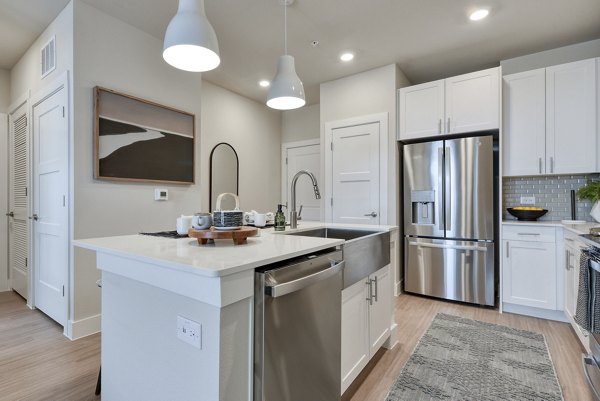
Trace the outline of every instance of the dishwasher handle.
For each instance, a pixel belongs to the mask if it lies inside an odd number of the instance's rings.
[[[266,285],[265,290],[266,294],[274,298],[276,298],[302,289],[317,282],[324,280],[333,276],[343,269],[345,262],[343,261],[338,261],[332,266],[320,271],[304,277],[284,283],[273,285]]]

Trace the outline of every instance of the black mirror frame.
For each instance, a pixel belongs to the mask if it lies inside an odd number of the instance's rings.
[[[240,196],[239,195],[239,158],[237,153],[235,149],[231,144],[225,142],[221,142],[216,144],[211,151],[209,161],[209,212],[213,211],[212,199],[213,191],[212,187],[213,179],[213,168],[212,164],[213,160],[213,155],[215,151],[219,146],[224,145],[230,147],[234,153],[236,160],[236,195]]]

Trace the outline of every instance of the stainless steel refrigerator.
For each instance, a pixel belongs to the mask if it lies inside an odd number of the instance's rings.
[[[405,291],[436,297],[484,305],[494,305],[495,297],[495,203],[497,168],[497,159],[494,155],[495,141],[491,135],[408,144],[403,146],[404,242],[404,267]]]

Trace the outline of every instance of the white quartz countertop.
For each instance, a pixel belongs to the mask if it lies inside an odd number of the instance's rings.
[[[142,235],[132,235],[73,240],[75,246],[99,252],[163,266],[173,269],[210,277],[224,276],[255,268],[339,245],[345,241],[338,239],[283,235],[270,229],[260,229],[260,236],[248,238],[247,244],[236,245],[230,240],[216,240],[213,244],[199,245],[196,239],[186,238],[178,239],[157,237]],[[285,232],[306,230],[311,228],[332,227],[352,228],[361,230],[388,231],[398,230],[396,226],[378,226],[338,224],[331,224],[302,221],[296,230],[291,230],[287,226]]]
[[[501,223],[504,225],[521,225],[538,226],[542,226],[563,227],[577,234],[588,234],[590,229],[594,227],[600,227],[600,223],[594,222],[587,222],[580,224],[567,224],[560,221],[527,221],[509,220],[505,220]]]

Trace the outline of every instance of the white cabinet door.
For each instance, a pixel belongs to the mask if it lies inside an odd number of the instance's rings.
[[[341,331],[342,335],[341,342],[341,393],[343,393],[367,364],[370,358],[369,353],[369,348],[368,329],[369,325],[368,316],[368,279],[366,278],[342,291],[342,323]]]
[[[443,122],[444,118],[444,80],[435,81],[399,89],[399,135],[398,139],[402,140],[426,137],[438,135],[444,132]]]
[[[527,241],[504,241],[503,295],[503,302],[507,303],[552,310],[557,310],[557,290],[556,285],[557,281],[555,243]]]
[[[464,133],[499,128],[499,68],[493,68],[445,79],[445,112],[446,116],[445,125],[445,133]]]
[[[390,265],[388,265],[369,276],[371,291],[372,302],[369,308],[369,354],[371,358],[374,355],[388,338],[390,334],[392,307],[391,303],[392,301],[392,284],[390,270]]]
[[[578,277],[575,277],[575,259],[578,259],[579,252],[575,247],[570,245],[571,242],[565,238],[565,259],[564,263],[565,273],[565,312],[569,320],[572,320],[575,314],[576,310],[577,286]]]
[[[545,172],[545,148],[546,140],[545,117],[545,68],[505,76],[503,87],[503,114],[504,118],[503,153],[503,176],[526,176],[542,174]]]
[[[546,132],[547,164],[546,173],[555,174],[570,173],[587,173],[596,171],[597,163],[597,133],[596,122],[597,116],[596,91],[596,58],[546,68]]]

